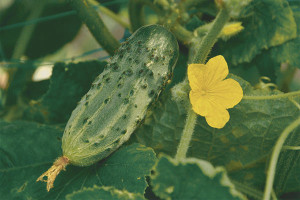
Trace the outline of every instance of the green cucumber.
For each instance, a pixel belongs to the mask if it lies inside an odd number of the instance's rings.
[[[159,25],[150,25],[139,28],[126,42],[124,42],[108,63],[103,73],[100,74],[93,83],[91,88],[88,92],[81,100],[73,112],[66,126],[62,140],[62,144],[63,156],[54,163],[54,166],[63,166],[60,170],[65,168],[67,164],[79,166],[88,166],[106,157],[128,140],[130,136],[144,118],[149,107],[156,99],[167,83],[171,76],[178,57],[178,44],[176,38],[167,30]],[[43,176],[48,176],[48,184],[51,174],[46,172],[37,180],[42,180]]]

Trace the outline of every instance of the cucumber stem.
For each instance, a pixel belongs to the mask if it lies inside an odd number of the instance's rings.
[[[85,0],[68,0],[68,1],[73,8],[77,11],[77,14],[81,21],[85,23],[91,33],[100,45],[101,46],[111,55],[113,55],[115,50],[119,48],[120,44],[114,37],[108,29],[94,8],[91,7],[90,3],[89,3]]]
[[[133,32],[137,30],[137,29],[145,24],[144,20],[144,6],[143,2],[140,2],[136,0],[130,0],[129,3],[129,16],[131,24],[131,31]]]
[[[69,159],[65,156],[61,156],[63,157],[59,157],[48,170],[41,175],[36,181],[40,181],[47,182],[47,191],[49,192],[52,187],[53,189],[53,184],[57,176],[61,171],[61,170],[65,170],[66,167],[69,163]],[[48,177],[47,178],[45,181],[44,177]]]

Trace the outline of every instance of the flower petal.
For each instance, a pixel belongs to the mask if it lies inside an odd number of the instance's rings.
[[[192,90],[201,90],[201,86],[203,85],[203,81],[205,69],[205,65],[203,64],[189,64],[188,67],[188,77],[190,86]]]
[[[230,117],[228,111],[225,109],[219,109],[219,108],[215,110],[215,112],[206,116],[205,117],[205,118],[207,122],[211,127],[220,129],[224,127],[227,122],[228,122]]]
[[[206,81],[205,79],[206,84],[209,88],[210,87],[216,83],[214,82],[218,82],[221,81],[225,79],[229,72],[228,70],[228,66],[226,61],[222,55],[220,55],[210,59],[206,64],[207,68],[206,69],[206,77],[205,75]]]
[[[194,112],[202,116],[206,116],[209,113],[211,113],[213,108],[211,103],[209,101],[206,96],[204,96],[201,94],[192,90],[189,94],[191,105],[192,103],[192,107],[194,111]]]
[[[239,83],[233,79],[226,79],[226,80],[216,83],[209,89],[208,94],[207,96],[210,101],[222,106],[226,108],[231,108],[236,105],[240,102],[243,96],[243,91]]]

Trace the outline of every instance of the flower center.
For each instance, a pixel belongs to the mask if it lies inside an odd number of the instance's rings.
[[[205,96],[207,93],[207,91],[205,90],[200,90],[200,94],[203,96]]]

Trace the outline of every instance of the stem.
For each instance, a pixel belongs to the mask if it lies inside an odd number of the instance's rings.
[[[300,104],[293,99],[292,97],[289,97],[289,99],[300,111]]]
[[[98,14],[89,4],[86,0],[68,0],[72,7],[76,10],[79,17],[86,25],[94,37],[101,46],[111,55],[113,55],[115,50],[117,50],[120,45],[120,44],[109,31]]]
[[[12,55],[12,59],[20,59],[21,56],[25,53],[26,49],[31,37],[34,30],[36,26],[36,24],[32,24],[23,28],[19,37],[16,43],[17,44],[14,50]],[[41,14],[43,10],[44,6],[44,5],[43,1],[41,1],[36,3],[36,8],[32,9],[32,11],[28,18],[27,17],[27,21],[38,18]]]
[[[172,31],[178,40],[182,42],[183,44],[187,44],[188,45],[191,41],[194,36],[192,32],[189,31],[179,24],[174,24],[171,28]]]
[[[136,0],[130,0],[129,3],[129,15],[131,26],[131,31],[133,32],[137,30],[137,29],[145,24],[144,13],[144,2],[143,2]]]
[[[278,161],[279,155],[282,149],[284,143],[287,138],[292,131],[300,125],[300,117],[297,119],[284,129],[282,133],[278,139],[274,147],[274,149],[272,153],[270,162],[269,167],[267,173],[267,178],[265,186],[264,195],[263,200],[269,200],[271,195],[274,179],[276,170],[276,166]]]
[[[300,146],[283,146],[283,149],[286,150],[300,150]]]
[[[200,42],[195,45],[196,46],[195,51],[196,54],[194,58],[192,59],[193,63],[204,63],[211,49],[216,42],[220,33],[222,30],[224,26],[229,19],[230,17],[227,10],[225,9],[221,9],[213,23],[211,28],[205,37]]]
[[[300,95],[300,90],[298,91],[292,92],[281,94],[274,95],[264,96],[243,96],[243,99],[246,100],[269,100],[282,98],[286,98],[294,96]]]
[[[133,32],[137,30],[140,27],[144,25],[145,25],[144,8],[144,6],[148,6],[159,15],[163,15],[164,13],[165,12],[153,4],[153,0],[130,0],[129,3],[129,17],[131,25],[131,31]]]
[[[89,1],[91,5],[97,6],[98,10],[108,16],[117,22],[125,28],[130,29],[130,25],[122,20],[119,16],[109,9],[103,6],[98,2],[95,0],[87,0]]]
[[[175,159],[178,160],[182,160],[186,158],[186,156],[189,146],[192,136],[196,122],[197,117],[196,113],[191,109],[193,108],[189,108],[187,118],[181,139],[179,144],[178,147]]]
[[[218,37],[224,26],[229,19],[229,17],[228,13],[225,9],[221,9],[219,13],[214,21],[212,26],[210,30],[209,30],[207,34],[200,43],[199,47],[194,50],[196,50],[195,55],[193,59],[193,63],[204,63],[206,58],[208,55],[212,47],[215,43],[216,42]],[[197,117],[196,113],[192,110],[192,106],[189,106],[188,111],[187,119],[186,122],[177,151],[177,153],[175,157],[176,159],[181,160],[185,158],[188,150],[194,129],[196,122]],[[188,81],[186,77],[185,82],[188,85]]]

